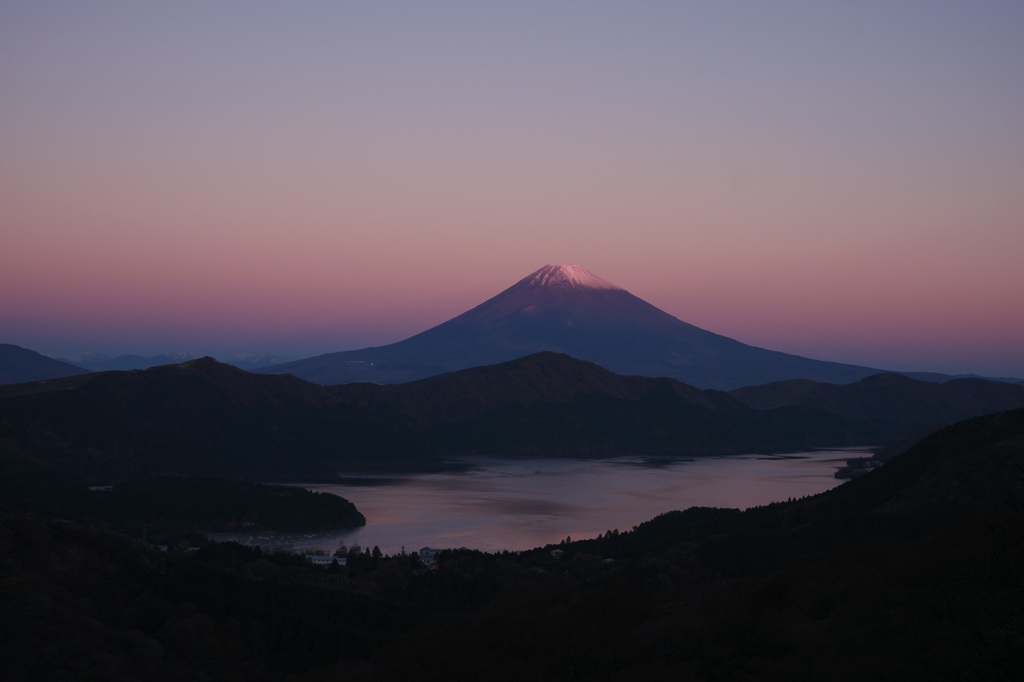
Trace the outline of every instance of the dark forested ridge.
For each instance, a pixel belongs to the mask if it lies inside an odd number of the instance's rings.
[[[26,385],[0,387],[0,447],[9,457],[32,460],[43,467],[98,485],[163,473],[246,477],[264,480],[314,480],[331,478],[341,463],[370,460],[380,467],[422,465],[429,457],[408,461],[419,453],[400,418],[391,418],[340,402],[329,389],[287,376],[258,376],[208,359],[135,371],[116,371]]]
[[[957,422],[972,417],[1016,407],[1015,402],[1020,399],[1020,386],[1011,383],[974,378],[953,379],[941,383],[917,380],[898,374],[878,374],[850,384],[826,384],[800,380],[780,382],[731,390],[728,394],[744,404],[759,410],[772,410],[798,407],[827,413],[849,419],[873,429],[880,441],[889,441],[922,426]]]
[[[97,484],[170,473],[275,480],[324,480],[343,468],[419,469],[440,467],[446,455],[593,456],[621,454],[695,455],[789,451],[818,447],[886,443],[919,426],[1024,405],[1024,387],[979,379],[936,384],[886,374],[846,386],[794,382],[728,393],[696,389],[674,380],[617,375],[598,366],[554,353],[542,353],[499,365],[470,369],[400,385],[353,384],[325,387],[285,375],[256,375],[207,359],[137,371],[107,372],[0,388],[0,456]]]
[[[235,479],[191,476],[159,476],[120,483],[114,486],[91,490],[75,479],[28,467],[12,468],[10,462],[0,462],[0,508],[0,512],[30,512],[41,516],[74,519],[94,525],[101,524],[135,537],[146,535],[155,543],[165,536],[179,539],[201,533],[232,531],[244,528],[278,531],[309,531],[346,528],[365,525],[365,518],[352,503],[336,495],[312,492],[300,487],[258,484]]]
[[[971,419],[940,430],[882,468],[817,496],[747,510],[694,509],[666,513],[635,528],[512,554],[486,554],[469,550],[441,552],[435,571],[426,571],[411,557],[349,552],[347,566],[326,569],[230,543],[193,552],[159,553],[118,534],[73,522],[18,515],[0,516],[0,617],[5,675],[11,679],[73,679],[392,680],[442,677],[455,680],[592,679],[620,680],[896,679],[1015,680],[1024,658],[1024,409]]]

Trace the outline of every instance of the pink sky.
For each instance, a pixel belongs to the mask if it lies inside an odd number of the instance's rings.
[[[752,3],[647,3],[206,3],[90,3],[3,3],[0,11],[0,339],[53,355],[275,352],[297,357],[396,341],[463,312],[547,263],[577,263],[688,322],[764,348],[884,368],[1024,376],[1024,7],[1018,3]]]

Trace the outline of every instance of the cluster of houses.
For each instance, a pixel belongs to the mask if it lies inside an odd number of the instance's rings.
[[[438,567],[436,559],[437,555],[443,550],[424,547],[418,551],[417,555],[420,561],[427,570],[437,570]]]
[[[303,558],[314,565],[328,567],[337,562],[338,565],[344,567],[347,563],[347,557],[332,555],[319,555],[306,553]],[[437,567],[436,556],[444,550],[427,547],[422,547],[415,555],[426,569],[435,571]]]
[[[437,570],[438,566],[436,558],[444,550],[428,547],[424,547],[414,554],[426,570]],[[313,564],[327,567],[337,562],[339,566],[345,566],[347,562],[347,557],[306,554],[305,559]],[[550,552],[552,558],[558,560],[562,559],[563,554],[563,550],[556,548]],[[603,563],[611,563],[613,559],[605,559]]]
[[[341,557],[330,555],[321,555],[305,554],[304,558],[309,561],[314,565],[328,567],[336,562],[340,566],[345,566],[347,563],[347,557]]]

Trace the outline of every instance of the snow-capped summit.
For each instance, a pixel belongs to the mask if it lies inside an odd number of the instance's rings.
[[[387,346],[333,353],[257,370],[264,373],[286,373],[324,384],[364,381],[391,383],[409,381],[470,367],[500,363],[541,351],[555,351],[598,364],[621,374],[672,377],[702,388],[726,389],[787,379],[803,378],[834,383],[855,381],[879,370],[814,360],[753,347],[686,323],[577,265],[547,265],[464,313],[424,332]]]
[[[566,286],[576,288],[609,289],[617,290],[622,288],[591,273],[579,265],[564,265],[546,265],[522,280],[522,284],[537,286]]]

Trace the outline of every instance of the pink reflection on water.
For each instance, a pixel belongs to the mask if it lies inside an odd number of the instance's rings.
[[[598,460],[522,460],[504,459],[462,460],[471,468],[438,473],[405,475],[376,479],[366,475],[346,479],[346,484],[308,485],[308,489],[336,494],[352,501],[368,520],[365,528],[332,533],[247,536],[220,534],[217,539],[235,539],[267,548],[333,550],[340,544],[378,547],[387,554],[428,546],[438,548],[463,546],[488,551],[526,549],[566,539],[585,539],[613,529],[626,530],[663,512],[695,506],[745,508],[822,492],[840,483],[833,474],[848,458],[869,454],[863,450],[829,450],[774,457],[754,455],[688,460],[655,460],[639,457],[621,457]]]

